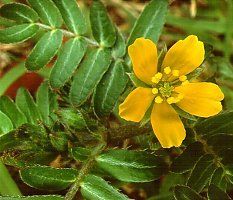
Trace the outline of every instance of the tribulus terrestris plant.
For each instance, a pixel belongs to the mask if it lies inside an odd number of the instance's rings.
[[[180,40],[167,50],[166,45],[158,49],[158,40],[163,29],[169,7],[168,0],[151,0],[145,7],[136,21],[129,36],[124,35],[111,20],[103,3],[99,0],[93,0],[89,8],[88,18],[75,0],[27,0],[27,4],[11,3],[3,5],[0,9],[0,15],[5,21],[5,28],[0,30],[0,42],[5,44],[16,43],[32,40],[36,43],[25,61],[25,67],[30,71],[39,71],[52,65],[49,77],[42,83],[34,98],[24,87],[18,90],[15,101],[6,96],[0,96],[0,154],[1,158],[0,169],[0,199],[9,200],[27,199],[32,200],[88,199],[93,200],[101,199],[110,200],[132,199],[126,188],[142,188],[148,191],[147,199],[155,199],[200,200],[204,199],[215,200],[230,199],[228,193],[233,187],[233,173],[232,150],[233,146],[232,123],[233,112],[225,111],[222,102],[224,95],[214,79],[200,82],[198,78],[210,58],[211,53],[210,48],[194,35],[190,35]],[[24,196],[10,177],[4,164],[18,169],[21,180],[30,187],[43,191],[44,195]],[[155,189],[159,184],[161,189]]]

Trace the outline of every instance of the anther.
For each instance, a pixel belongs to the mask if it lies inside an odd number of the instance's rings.
[[[183,84],[180,85],[186,85],[190,82],[187,80],[181,83]]]
[[[158,95],[158,89],[157,88],[153,88],[152,91],[152,93],[156,95],[157,93]]]
[[[163,98],[162,98],[159,96],[157,96],[154,101],[156,101],[154,102],[159,104],[163,102]]]
[[[170,67],[166,67],[165,69],[164,67],[164,73],[168,75],[169,74],[171,73],[171,68]]]
[[[172,75],[176,77],[178,77],[180,73],[179,74],[179,70],[172,70]]]
[[[151,78],[153,79],[151,79],[153,83],[158,83],[162,78],[162,73],[158,72],[158,73],[154,75],[155,76]]]
[[[183,82],[187,80],[187,76],[183,75],[179,77],[179,79],[182,83]]]
[[[170,104],[175,103],[175,98],[174,97],[170,97],[168,98],[167,99],[167,103]]]

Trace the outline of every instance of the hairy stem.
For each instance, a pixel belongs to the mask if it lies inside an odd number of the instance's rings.
[[[7,169],[0,159],[0,194],[6,196],[6,195],[13,196],[22,196],[22,195],[19,189],[14,181],[10,175]]]
[[[99,45],[96,41],[91,39],[84,36],[81,36],[77,35],[74,33],[64,29],[58,29],[61,30],[64,36],[71,37],[81,37],[85,39],[89,44],[95,46],[99,46]],[[40,23],[37,23],[35,24],[42,28],[46,30],[53,30],[54,28],[44,24]]]
[[[83,164],[82,168],[81,168],[78,176],[77,177],[75,182],[71,187],[65,197],[65,200],[70,200],[74,199],[75,196],[79,189],[81,183],[85,177],[89,172],[93,166],[94,165],[96,156],[98,155],[105,149],[106,145],[105,143],[101,143],[101,144],[97,146],[95,150],[93,152],[89,159]]]

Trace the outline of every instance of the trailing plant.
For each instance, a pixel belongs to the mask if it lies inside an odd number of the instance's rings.
[[[143,188],[147,188],[146,182],[150,182],[153,188],[155,182],[161,181],[160,194],[166,194],[165,199],[188,199],[192,200],[205,199],[230,199],[227,192],[232,189],[233,179],[233,164],[232,160],[233,146],[232,118],[233,112],[229,111],[207,119],[197,118],[176,108],[182,119],[187,135],[181,147],[163,149],[157,140],[149,123],[149,114],[146,113],[140,125],[125,121],[118,115],[118,107],[133,87],[146,85],[133,74],[132,68],[126,49],[138,38],[147,38],[157,44],[165,22],[168,5],[168,0],[153,0],[146,6],[137,20],[127,40],[109,17],[104,4],[99,0],[93,0],[90,9],[90,19],[86,18],[78,4],[75,0],[28,0],[27,4],[13,3],[3,5],[0,9],[0,15],[11,25],[0,30],[0,43],[19,43],[29,40],[35,41],[35,45],[26,59],[25,66],[29,71],[38,71],[50,64],[52,67],[50,77],[41,84],[34,98],[26,89],[22,88],[18,90],[15,101],[5,96],[0,96],[0,155],[3,163],[18,168],[21,180],[29,186],[40,190],[53,191],[53,195],[29,196],[22,196],[2,194],[1,199],[56,200],[63,199],[70,200],[79,195],[84,199],[104,199],[109,200],[130,199],[122,189],[122,185],[126,183],[141,183]],[[191,78],[198,76],[203,65],[191,74]],[[161,63],[166,53],[165,46],[159,57]],[[130,140],[134,144],[132,148],[125,148]],[[90,24],[92,35],[87,32]],[[172,178],[175,183],[169,183]]]

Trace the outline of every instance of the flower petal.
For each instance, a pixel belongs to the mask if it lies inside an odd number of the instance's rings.
[[[138,87],[130,93],[123,103],[119,106],[119,115],[124,119],[128,121],[131,121],[138,122],[144,117],[145,113],[150,106],[155,96],[154,95],[151,88],[148,88]]]
[[[180,71],[180,75],[185,75],[191,72],[201,65],[202,61],[203,63],[205,53],[204,46],[203,42],[199,41],[198,40],[197,36],[191,35],[184,39],[185,40],[180,40],[177,42],[170,48],[165,56],[162,66],[163,68],[168,67],[169,67],[173,70],[178,70]]]
[[[152,84],[151,79],[155,74],[157,71],[157,62],[158,64],[157,50],[156,46],[151,40],[142,38],[137,38],[134,43],[128,47],[128,52],[132,62],[135,75],[142,81],[148,84]]]
[[[195,115],[201,117],[209,117],[217,114],[222,110],[222,106],[220,101],[224,99],[224,95],[221,90],[217,85],[213,83],[202,82],[200,83],[189,83],[175,88],[175,91],[184,95],[184,98],[179,102],[177,104],[181,109],[193,115]]]
[[[179,116],[176,112],[172,106],[165,102],[162,102],[164,103],[154,105],[151,116],[151,123],[155,134],[163,148],[169,148],[173,146],[177,147],[181,145],[183,140],[185,139],[186,133],[184,126]]]

